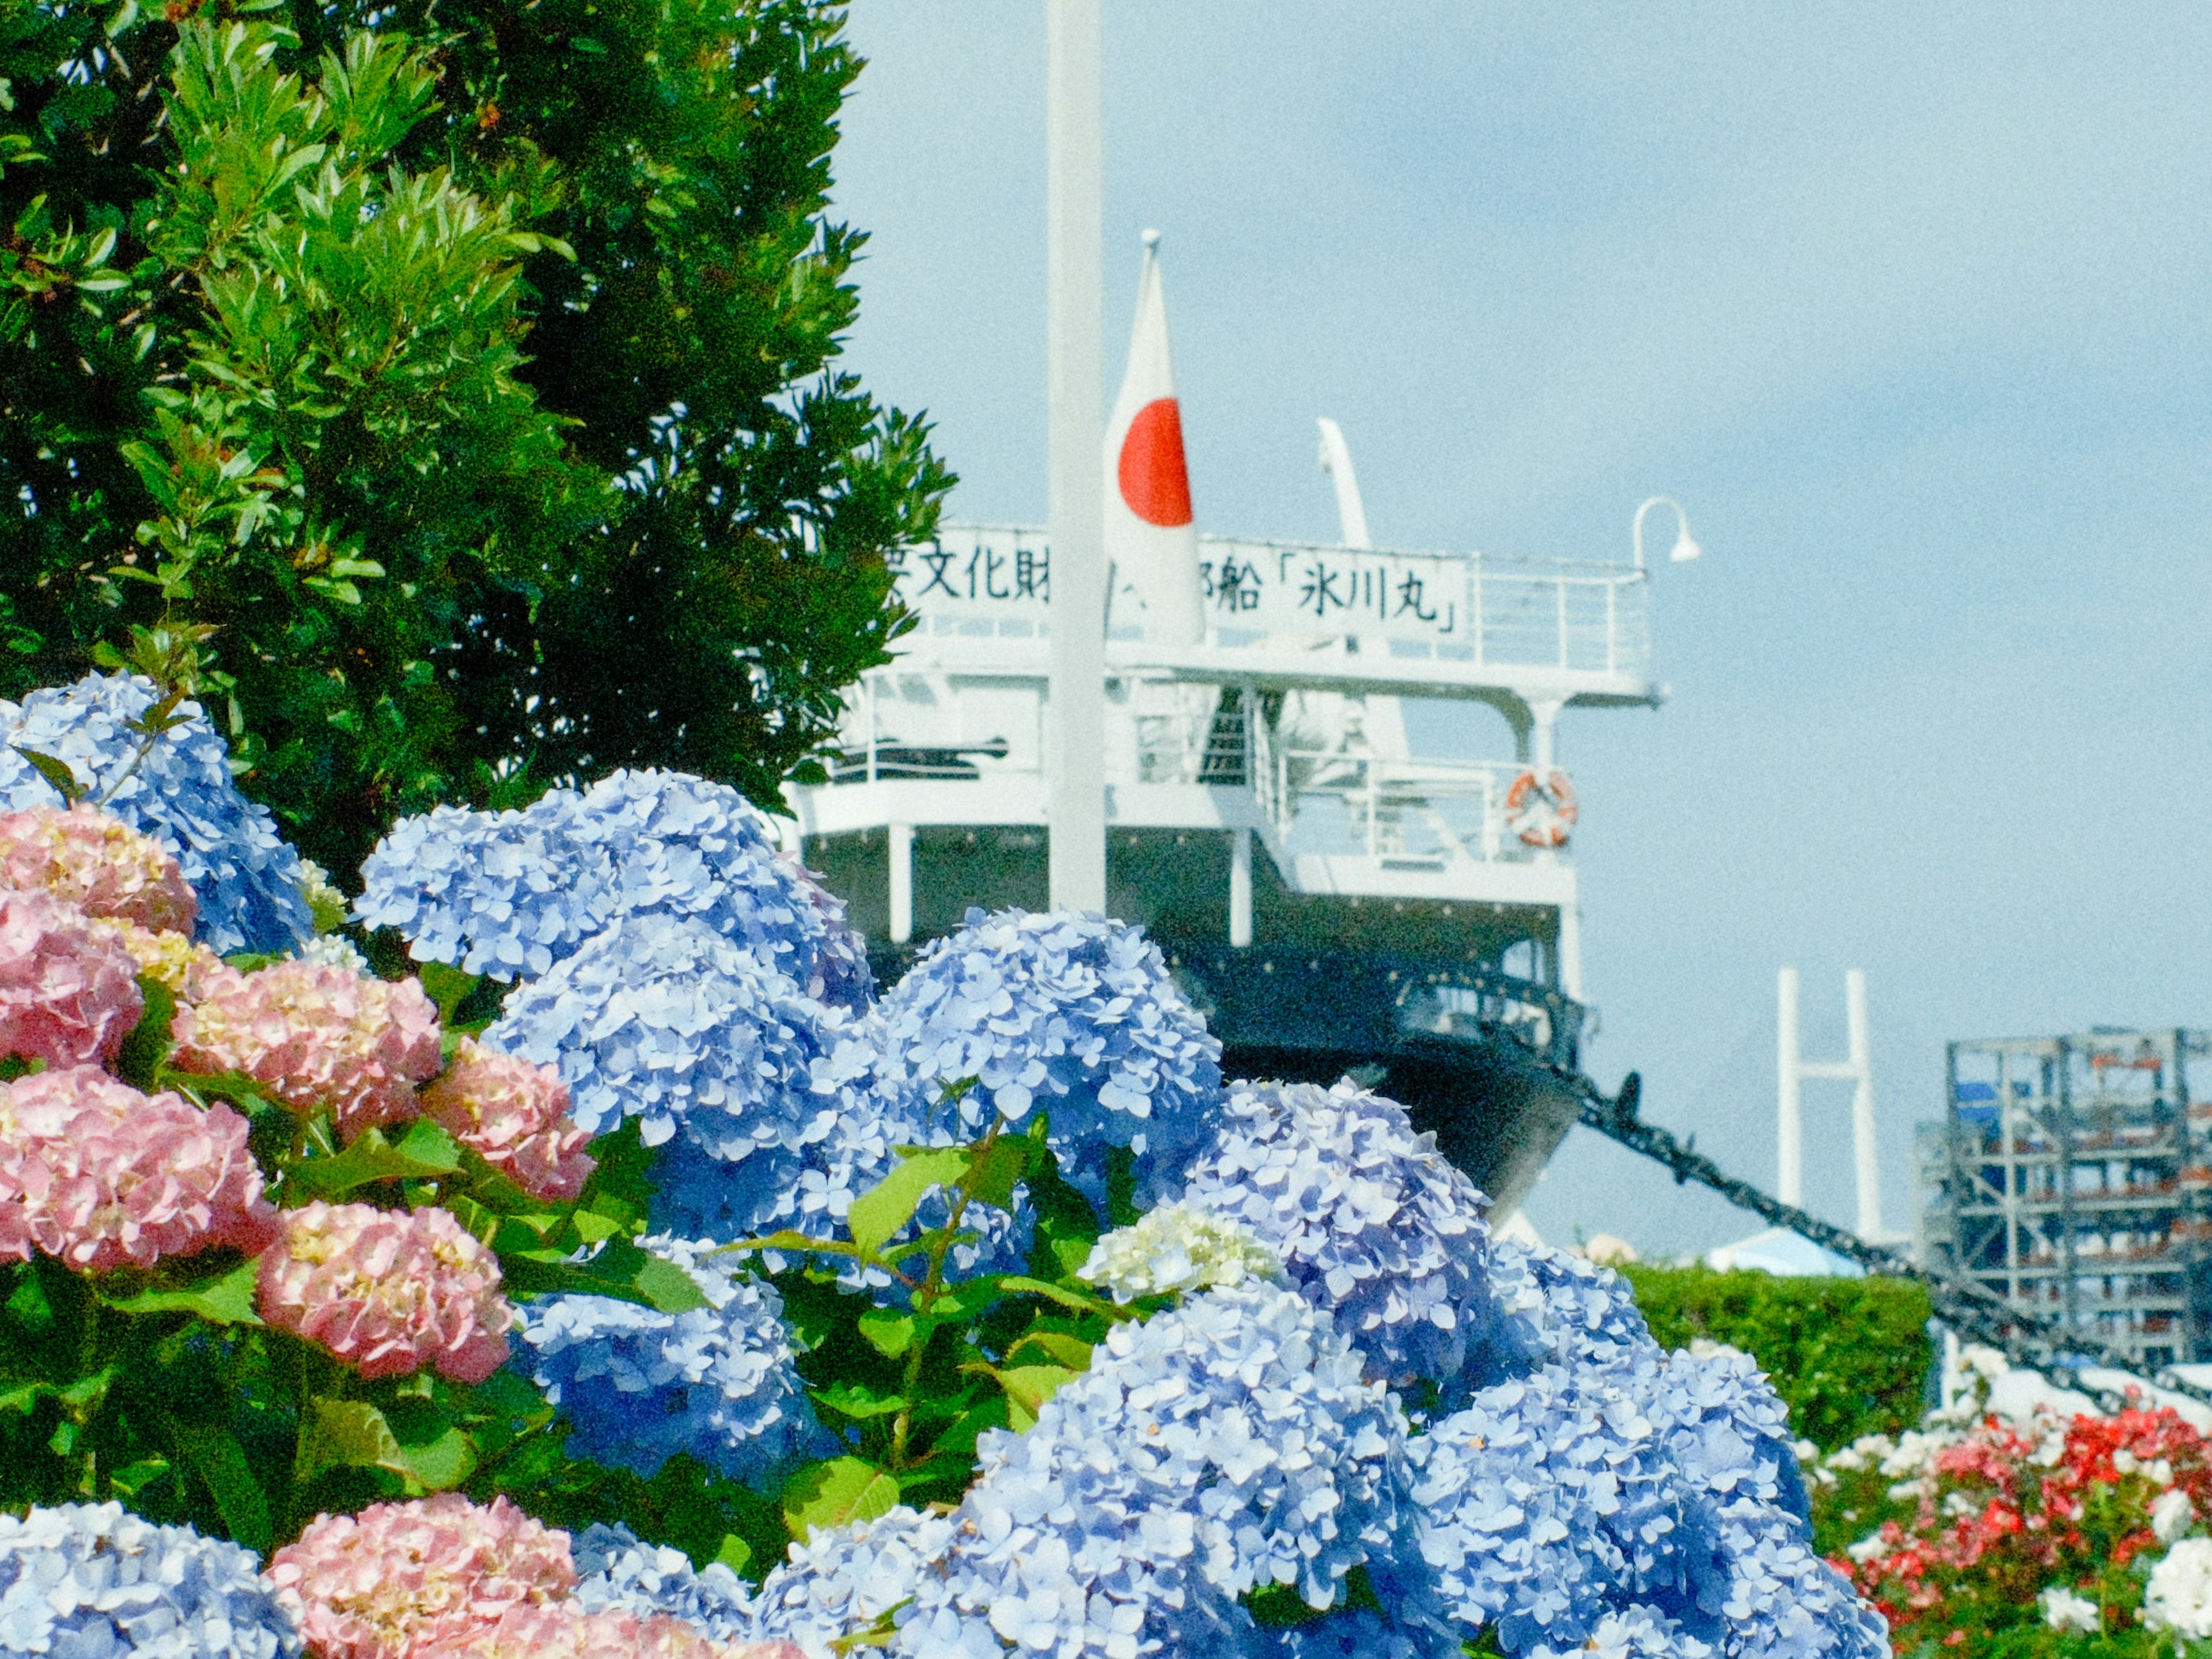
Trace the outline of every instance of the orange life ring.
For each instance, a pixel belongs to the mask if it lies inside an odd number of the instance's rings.
[[[1564,771],[1548,768],[1541,776],[1533,769],[1522,771],[1509,787],[1504,800],[1507,823],[1521,842],[1532,848],[1564,848],[1579,814],[1572,786]]]

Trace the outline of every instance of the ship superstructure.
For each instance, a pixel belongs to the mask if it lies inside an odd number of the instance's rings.
[[[1571,1098],[1548,1087],[1546,1064],[1575,1065],[1583,1022],[1571,787],[1556,751],[1565,708],[1651,705],[1646,572],[1637,563],[1546,562],[1206,537],[1196,542],[1206,623],[1195,643],[1150,639],[1143,594],[1126,581],[1110,590],[1104,702],[1109,911],[1147,928],[1227,1046],[1230,1074],[1329,1082],[1348,1072],[1405,1101],[1467,1170],[1510,1210],[1573,1120]],[[960,525],[904,553],[896,580],[917,624],[849,696],[840,752],[827,782],[790,791],[804,857],[826,874],[892,973],[921,942],[957,928],[970,906],[1047,908],[1047,768],[1057,727],[1048,690],[1052,556],[1042,530]],[[1512,759],[1444,759],[1413,753],[1405,710],[1413,698],[1445,700],[1471,722],[1504,720]]]

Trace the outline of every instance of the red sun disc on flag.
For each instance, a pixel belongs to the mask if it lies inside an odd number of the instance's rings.
[[[1119,489],[1129,509],[1146,523],[1162,527],[1176,527],[1191,523],[1193,517],[1177,401],[1172,398],[1162,398],[1146,404],[1133,416],[1121,449],[1117,470]]]

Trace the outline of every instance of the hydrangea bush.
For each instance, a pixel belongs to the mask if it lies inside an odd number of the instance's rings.
[[[1803,1485],[1779,1402],[1745,1363],[1664,1353],[1611,1273],[1489,1238],[1481,1197],[1392,1103],[1357,1089],[1223,1084],[1217,1044],[1140,932],[1095,916],[974,915],[880,999],[840,908],[732,790],[670,773],[625,774],[500,815],[441,810],[397,825],[368,862],[347,939],[329,878],[291,858],[208,763],[213,732],[173,690],[98,678],[26,702],[21,800],[1,775],[0,1030],[0,1501],[28,1516],[1,1537],[0,1653],[287,1653],[325,1659],[659,1655],[673,1659],[825,1659],[866,1650],[920,1658],[1498,1654],[1869,1659],[1887,1647],[1881,1621],[1813,1548]],[[2183,1554],[2143,1605],[2181,1631],[2204,1599]]]

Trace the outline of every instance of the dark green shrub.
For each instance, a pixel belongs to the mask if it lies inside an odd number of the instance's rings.
[[[1925,1328],[1931,1310],[1923,1287],[1907,1280],[1883,1278],[1780,1278],[1758,1272],[1638,1265],[1623,1267],[1655,1338],[1671,1350],[1703,1338],[1742,1349],[1753,1356],[1788,1407],[1796,1433],[1828,1452],[1869,1433],[1896,1434],[1919,1423],[1931,1347]]]

